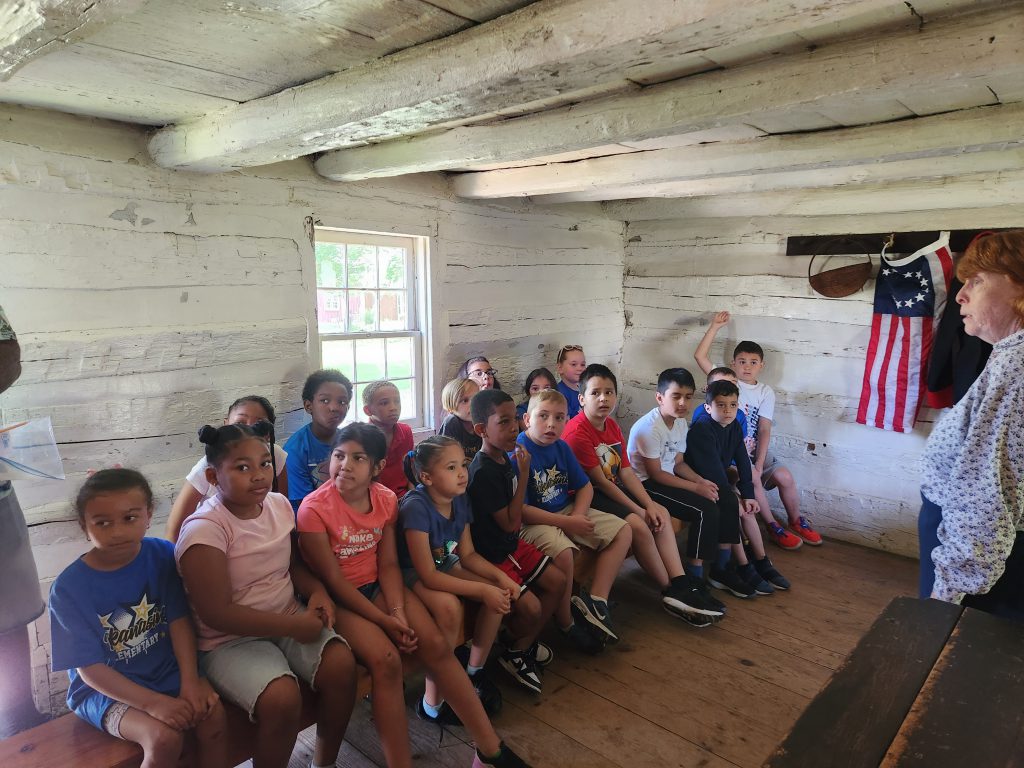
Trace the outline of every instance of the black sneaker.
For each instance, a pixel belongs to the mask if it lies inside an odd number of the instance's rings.
[[[504,742],[501,742],[498,755],[491,758],[485,757],[477,748],[472,768],[530,768],[532,767],[510,749]]]
[[[790,589],[790,583],[774,566],[770,559],[767,556],[762,559],[753,561],[754,567],[761,576],[779,590],[786,590]]]
[[[440,726],[462,726],[461,720],[446,702],[442,702],[436,717],[430,715],[424,710],[422,696],[417,702],[416,709],[417,716],[422,720],[436,724]]]
[[[606,603],[594,599],[585,589],[580,595],[571,597],[571,609],[574,619],[578,622],[587,622],[606,638],[606,642],[613,643],[618,642],[618,637],[612,628]]]
[[[762,577],[752,564],[748,563],[736,569],[740,576],[755,592],[758,595],[766,596],[774,593],[774,587]]]
[[[716,598],[712,593],[707,583],[700,579],[694,579],[695,583],[703,598],[711,604],[716,610],[720,610],[723,614],[727,613],[727,606]]]
[[[542,682],[538,666],[529,649],[522,650],[509,650],[499,656],[498,660],[502,667],[522,685],[536,693],[542,693]]]
[[[501,691],[490,679],[483,668],[471,674],[467,673],[475,691],[488,717],[496,715],[501,711],[503,702]]]
[[[601,653],[604,648],[604,644],[593,634],[580,623],[574,623],[567,629],[562,631],[565,637],[579,650],[586,654],[595,655]]]
[[[716,568],[712,568],[709,575],[709,582],[712,587],[729,592],[735,596],[741,598],[749,598],[755,594],[755,590],[734,570],[729,568],[722,570]]]
[[[698,587],[695,580],[685,574],[673,580],[668,587],[662,594],[662,599],[667,611],[676,615],[687,613],[709,616],[722,616],[724,612],[713,605],[702,593]]]

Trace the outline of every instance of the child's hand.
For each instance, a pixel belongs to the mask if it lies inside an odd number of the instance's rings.
[[[219,696],[204,677],[191,682],[182,681],[178,698],[187,702],[192,710],[193,716],[189,726],[193,727],[208,717],[213,708],[219,700]]]
[[[518,600],[521,594],[521,586],[512,579],[504,574],[502,576],[498,583],[498,587],[509,592],[512,601]]]
[[[670,516],[666,508],[656,502],[652,502],[645,510],[647,514],[647,522],[654,532],[660,532],[664,526],[669,525]]]
[[[521,444],[517,444],[514,451],[520,482],[524,482],[527,476],[530,467],[531,457],[529,453]]]
[[[747,516],[754,516],[758,514],[760,510],[760,505],[755,499],[743,499],[742,502],[743,510],[743,514]]]
[[[307,604],[308,611],[316,615],[321,620],[323,628],[332,628],[335,621],[335,605],[325,591],[318,589],[310,595]]]
[[[756,450],[756,438],[752,437],[744,437],[744,444],[747,451],[748,455],[753,456]]]
[[[595,527],[593,522],[583,514],[570,514],[566,516],[562,526],[565,533],[571,536],[588,536],[594,533]]]
[[[702,478],[696,481],[695,493],[716,503],[719,499],[719,490],[717,485],[712,481]]]
[[[382,627],[390,638],[402,653],[411,654],[417,650],[418,640],[416,633],[408,624],[405,618],[403,609],[398,609],[398,613],[390,615],[382,622]]]
[[[323,621],[317,613],[311,610],[307,610],[292,617],[292,630],[288,635],[300,643],[310,643],[316,640],[319,636],[324,627]]]
[[[146,709],[147,714],[169,726],[179,731],[185,731],[191,727],[194,716],[193,709],[189,702],[181,698],[176,698],[158,693],[156,698]]]
[[[511,608],[509,591],[492,585],[485,585],[483,593],[483,603],[490,610],[504,615],[509,613]]]
[[[729,311],[719,311],[713,316],[711,323],[712,327],[719,327],[723,326],[729,322],[731,318]]]

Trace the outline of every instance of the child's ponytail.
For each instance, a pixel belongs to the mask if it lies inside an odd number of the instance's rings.
[[[407,453],[403,460],[403,467],[406,477],[412,484],[420,484],[420,477],[422,472],[430,470],[444,449],[450,446],[460,446],[459,442],[453,438],[441,435],[434,435],[417,444],[414,450]]]

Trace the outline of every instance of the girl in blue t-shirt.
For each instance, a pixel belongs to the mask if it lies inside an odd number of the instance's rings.
[[[482,670],[503,618],[511,609],[511,601],[519,597],[520,586],[474,550],[470,530],[472,514],[466,490],[468,483],[468,468],[462,446],[453,438],[435,436],[421,442],[405,459],[405,468],[409,481],[418,485],[401,500],[399,514],[403,535],[398,555],[407,582],[426,605],[454,646],[462,624],[461,597],[482,603],[474,630],[467,670],[486,708],[492,715],[500,708],[501,698],[496,686],[485,678]]]
[[[138,743],[144,750],[144,767],[177,766],[184,744],[184,734],[193,730],[198,741],[198,766],[221,766],[226,763],[225,712],[215,691],[198,674],[196,642],[185,594],[176,569],[172,543],[144,536],[152,519],[153,495],[147,480],[135,470],[117,468],[99,471],[90,477],[79,491],[75,504],[79,522],[94,547],[65,569],[52,585],[50,599],[53,669],[69,671],[68,705],[79,717],[119,738]]]

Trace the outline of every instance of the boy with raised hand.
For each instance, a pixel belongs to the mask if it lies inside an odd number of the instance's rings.
[[[593,496],[593,487],[567,444],[560,439],[566,423],[567,409],[565,396],[556,390],[543,390],[532,397],[526,415],[526,429],[516,440],[531,455],[531,468],[523,517],[525,524],[520,536],[555,560],[584,546],[597,552],[595,572],[589,592],[581,587],[579,595],[569,597],[573,585],[569,583],[555,615],[560,627],[566,634],[573,633],[574,620],[589,627],[605,642],[617,642],[618,638],[611,625],[608,597],[613,583],[632,542],[631,529],[623,520],[590,507]],[[571,614],[567,616],[565,610],[566,600],[571,607]]]
[[[747,437],[755,439],[755,447],[751,457],[755,480],[767,490],[777,487],[788,518],[790,531],[809,545],[819,546],[823,539],[813,528],[805,516],[800,514],[800,496],[795,480],[789,470],[780,464],[768,451],[774,414],[775,396],[772,387],[757,380],[764,368],[764,353],[761,346],[751,341],[740,341],[733,353],[732,367],[736,374],[740,393],[740,405],[747,418]],[[709,356],[711,346],[717,333],[731,319],[728,311],[716,313],[695,354],[695,359],[706,375],[714,368]],[[786,541],[779,537],[777,531],[780,526],[769,524],[769,537],[782,547]],[[762,511],[770,515],[770,509]]]
[[[758,574],[740,549],[736,559],[743,564],[742,570],[730,568],[734,546],[740,543],[740,514],[756,516],[759,506],[755,499],[749,458],[747,454],[742,433],[736,421],[739,391],[736,385],[727,381],[716,381],[708,387],[705,407],[713,419],[694,423],[688,434],[685,455],[685,462],[702,477],[715,483],[719,493],[720,524],[719,548],[716,561],[710,569],[709,582],[713,587],[727,591],[738,597],[747,598],[757,593],[771,594],[770,584],[758,589],[763,581],[758,576],[757,587],[750,584]],[[738,487],[743,502],[736,499],[727,475],[727,469],[735,462],[739,477]]]
[[[474,430],[482,439],[482,447],[470,463],[468,492],[473,510],[471,533],[475,549],[520,586],[520,595],[514,604],[510,627],[513,640],[498,661],[520,684],[539,694],[542,688],[540,667],[549,664],[554,655],[549,647],[537,641],[538,634],[554,613],[565,591],[566,582],[572,582],[572,559],[569,550],[560,567],[550,567],[554,561],[520,536],[531,458],[524,447],[515,444],[519,431],[515,402],[502,390],[489,389],[476,392],[471,401],[471,412]],[[571,613],[566,600],[565,614]],[[514,462],[509,459],[508,452],[512,452]]]
[[[638,563],[656,582],[661,590],[663,607],[671,614],[696,626],[706,626],[723,615],[722,606],[701,589],[696,580],[685,574],[667,509],[651,498],[630,465],[621,431],[611,414],[617,404],[617,379],[605,365],[590,364],[579,377],[579,398],[583,410],[566,425],[564,437],[594,486],[594,498],[590,506],[625,519],[632,530],[632,548]]]

